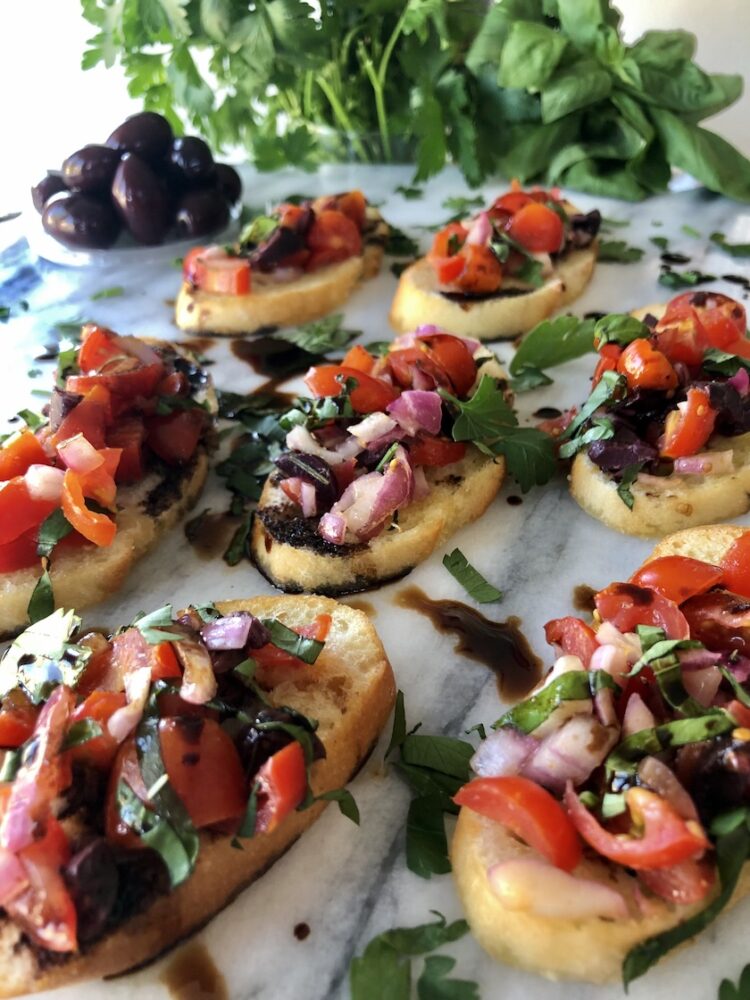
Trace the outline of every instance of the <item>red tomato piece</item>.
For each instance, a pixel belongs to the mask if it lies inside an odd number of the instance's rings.
[[[618,344],[606,343],[598,349],[600,357],[594,372],[592,383],[592,387],[597,385],[606,371],[616,371],[619,358],[622,352],[622,349]]]
[[[171,785],[185,807],[194,825],[199,829],[239,818],[244,814],[247,804],[247,785],[239,755],[231,738],[214,719],[191,716],[186,718],[162,718],[159,724],[160,745],[165,768]]]
[[[666,315],[668,316],[688,306],[695,309],[703,326],[709,342],[714,347],[725,349],[736,339],[744,340],[747,335],[747,320],[745,308],[742,304],[727,296],[719,293],[700,291],[684,292],[670,301],[667,306]]]
[[[438,282],[445,285],[454,283],[460,278],[464,271],[466,264],[466,258],[461,254],[457,254],[449,257],[432,257],[431,261],[436,272]]]
[[[617,362],[617,371],[626,377],[629,388],[634,390],[639,388],[665,390],[676,388],[679,380],[675,370],[665,355],[652,347],[648,340],[640,338],[633,341],[624,349]]]
[[[717,413],[711,406],[708,391],[703,388],[690,387],[687,392],[686,405],[681,409],[670,411],[665,422],[664,443],[661,454],[669,458],[677,458],[695,454],[701,450],[708,440],[713,430]]]
[[[16,748],[20,746],[32,735],[40,709],[33,705],[20,689],[15,689],[4,698],[0,712],[0,747],[7,748]]]
[[[431,261],[453,257],[459,253],[465,242],[469,231],[460,223],[454,222],[448,224],[435,235],[432,246],[427,256]]]
[[[65,473],[63,484],[62,503],[62,509],[65,516],[74,529],[87,540],[98,546],[110,546],[114,540],[117,530],[115,522],[106,515],[97,513],[88,509],[85,504],[81,478],[69,468]]]
[[[96,387],[106,388],[114,395],[128,400],[138,397],[149,397],[153,395],[163,376],[164,369],[161,362],[144,365],[132,356],[123,356],[122,359],[111,362],[99,373],[87,375],[70,375],[66,381],[66,390],[73,393],[86,394]]]
[[[582,838],[601,855],[619,864],[639,870],[663,869],[688,860],[698,860],[711,845],[698,822],[683,819],[664,798],[642,787],[629,788],[625,793],[625,798],[635,829],[642,832],[637,836],[626,836],[612,833],[603,827],[581,802],[569,781],[563,798],[569,816]]]
[[[97,449],[105,447],[105,429],[111,421],[111,394],[104,385],[95,385],[85,393],[84,397],[63,419],[58,429],[50,438],[50,443],[54,446],[80,433]]]
[[[750,709],[734,698],[726,707],[726,711],[736,722],[738,726],[745,728],[750,728]]]
[[[110,329],[89,322],[82,327],[81,346],[78,355],[78,367],[82,373],[97,372],[107,363],[120,358],[127,353],[120,341],[119,336]]]
[[[6,441],[0,448],[0,481],[6,481],[17,476],[23,476],[31,465],[51,465],[50,461],[38,438],[30,431],[26,429]]]
[[[560,804],[548,791],[529,779],[518,776],[477,778],[462,787],[454,797],[453,801],[505,826],[557,867],[571,872],[581,860],[581,846],[576,830]]]
[[[507,227],[509,235],[526,249],[532,252],[556,253],[561,249],[564,239],[564,228],[563,221],[557,213],[546,205],[536,202],[531,202],[518,209],[513,215]]]
[[[466,396],[476,380],[477,370],[471,349],[462,338],[448,334],[436,333],[438,334],[421,335],[418,340],[427,346],[431,356],[442,368],[448,375],[456,394],[461,397]]]
[[[721,566],[723,573],[724,583],[728,590],[745,597],[750,597],[750,530],[738,537],[726,552],[721,561]]]
[[[167,641],[155,644],[148,644],[138,629],[133,627],[112,637],[108,650],[96,657],[97,662],[90,661],[86,669],[85,682],[89,684],[89,674],[96,677],[98,685],[104,689],[118,691],[123,689],[125,676],[134,671],[146,666],[150,667],[152,680],[161,680],[181,677],[181,670],[171,643]]]
[[[275,646],[270,642],[258,649],[254,650],[252,654],[258,666],[255,677],[262,686],[269,688],[273,687],[287,679],[290,675],[295,676],[302,670],[308,669],[309,665],[295,656]],[[309,625],[297,628],[297,633],[302,636],[324,642],[329,632],[332,619],[329,614],[321,614]]]
[[[37,552],[38,531],[36,527],[21,534],[17,539],[0,545],[0,573],[13,571],[30,567],[36,564],[39,559]]]
[[[442,437],[438,438],[427,437],[413,442],[408,445],[409,457],[414,464],[429,467],[443,467],[462,460],[466,452],[466,445],[462,442],[455,442]]]
[[[580,619],[570,616],[547,622],[544,627],[546,640],[549,644],[560,646],[564,654],[579,656],[585,668],[588,668],[592,656],[598,646],[594,631]]]
[[[349,398],[355,411],[362,414],[383,410],[397,397],[398,393],[391,385],[384,381],[373,377],[355,369],[337,365],[328,364],[314,367],[309,370],[304,380],[312,394],[317,397],[337,396],[341,394],[345,380],[351,378],[357,380],[357,385],[351,392]]]
[[[456,283],[462,292],[472,294],[490,294],[498,290],[501,284],[503,272],[502,267],[496,256],[489,247],[466,244],[461,251],[461,255],[464,259],[464,267]]]
[[[303,749],[299,743],[294,741],[270,757],[260,768],[255,779],[259,786],[255,829],[255,833],[272,833],[285,817],[303,801],[307,786],[307,773]]]
[[[690,631],[687,620],[674,601],[668,599],[653,590],[630,583],[618,583],[611,584],[604,590],[595,595],[596,608],[603,620],[610,622],[622,632],[633,632],[637,625],[648,625],[663,628],[670,639],[686,639],[690,637]]]
[[[337,196],[335,200],[335,208],[349,218],[357,227],[361,231],[364,225],[366,217],[367,201],[361,190],[355,189],[344,194]]]
[[[354,345],[347,352],[342,361],[342,365],[368,374],[371,372],[375,364],[375,358],[361,345]]]
[[[682,606],[682,611],[688,623],[692,638],[703,643],[707,648],[718,651],[737,650],[744,655],[750,655],[750,616],[746,602],[735,594],[723,589],[717,589],[693,597]]]
[[[138,482],[142,479],[144,474],[143,447],[146,435],[146,431],[142,417],[134,415],[119,419],[115,425],[107,431],[107,444],[112,447],[118,449],[121,453],[115,476],[116,482],[126,484]]]
[[[697,311],[690,305],[684,303],[674,308],[670,307],[655,327],[654,336],[656,347],[672,362],[682,362],[692,367],[700,366],[705,351],[709,344],[709,339]]]
[[[687,860],[666,868],[643,870],[639,873],[639,879],[651,892],[675,905],[687,905],[701,901],[711,892],[716,880],[716,866],[706,858],[698,860]]]
[[[37,528],[59,505],[55,501],[32,499],[23,476],[17,476],[10,480],[0,484],[0,545],[4,545],[17,539],[32,528]]]
[[[114,507],[116,492],[115,478],[121,455],[121,450],[116,448],[103,448],[99,452],[103,459],[103,464],[90,472],[79,474],[82,489],[84,496],[95,500],[104,507]]]
[[[151,418],[148,423],[147,436],[147,443],[157,455],[170,465],[184,464],[190,460],[195,452],[205,425],[205,415],[203,409],[190,409],[178,411],[167,416]]]
[[[534,199],[527,193],[520,190],[512,190],[497,198],[492,206],[492,210],[499,209],[514,215],[527,205],[533,203]]]
[[[722,568],[692,558],[674,555],[658,558],[650,561],[634,573],[629,582],[641,588],[648,588],[678,605],[696,595],[704,592],[721,583],[724,575]]]
[[[109,768],[119,748],[119,743],[108,733],[107,724],[114,712],[126,704],[126,696],[123,692],[103,691],[99,690],[91,693],[74,711],[71,716],[71,725],[83,719],[91,719],[99,723],[103,731],[101,736],[96,737],[74,748],[71,752],[74,761],[83,762],[102,769]]]
[[[249,294],[252,288],[251,267],[248,259],[227,254],[219,247],[194,247],[186,255],[183,262],[183,274],[186,280],[199,290],[214,294],[225,295],[242,295]]]
[[[312,253],[305,269],[312,271],[324,266],[345,260],[362,253],[362,238],[358,227],[348,216],[337,210],[326,210],[317,213],[307,235],[307,243]]]

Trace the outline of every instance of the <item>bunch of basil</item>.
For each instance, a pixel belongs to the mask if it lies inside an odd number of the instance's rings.
[[[302,0],[117,0],[81,0],[84,16],[98,29],[83,56],[83,66],[123,64],[132,96],[141,97],[146,108],[164,113],[180,129],[182,119],[219,147],[241,144],[260,169],[275,169],[289,164],[313,169],[317,163],[345,157],[366,162],[414,160],[417,179],[428,178],[452,158],[473,186],[493,174],[565,185],[598,194],[637,199],[666,188],[672,165],[685,169],[712,190],[750,201],[750,163],[721,138],[697,126],[699,121],[736,101],[743,86],[739,76],[705,74],[692,60],[696,39],[685,31],[650,31],[630,47],[619,36],[620,14],[604,0],[322,0],[318,5]]]

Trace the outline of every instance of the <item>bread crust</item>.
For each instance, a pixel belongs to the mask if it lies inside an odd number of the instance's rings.
[[[647,913],[640,910],[634,891],[635,880],[622,869],[587,850],[573,874],[617,889],[624,897],[630,914],[626,920],[549,918],[506,908],[491,888],[486,872],[491,865],[517,858],[536,858],[538,854],[501,825],[462,807],[451,847],[454,880],[472,931],[485,950],[496,959],[552,979],[570,979],[602,984],[621,980],[623,960],[631,949],[654,935],[675,927],[705,907],[708,901],[677,907],[655,897],[649,897]],[[684,555],[717,564],[736,539],[750,529],[732,525],[694,527],[669,535],[658,544],[645,562],[667,555]],[[750,861],[745,866],[727,909],[733,907],[750,892]]]
[[[131,918],[110,934],[68,961],[42,968],[14,924],[6,918],[0,921],[0,951],[4,973],[0,983],[0,997],[10,997],[94,978],[118,974],[150,961],[202,926],[274,862],[313,823],[328,803],[322,802],[303,812],[293,812],[271,833],[243,842],[243,851],[231,847],[231,837],[200,833],[200,851],[194,873],[171,893],[158,897],[146,911]],[[319,613],[332,614],[332,623],[325,647],[314,666],[270,691],[270,700],[277,705],[288,705],[320,721],[318,732],[326,748],[327,757],[311,766],[311,784],[315,794],[342,786],[355,774],[369,754],[387,720],[395,698],[395,680],[381,641],[365,614],[323,597],[292,598],[280,596],[218,602],[216,606],[223,614],[242,609],[259,616],[275,616],[291,627],[307,623]]]
[[[404,575],[429,556],[435,548],[462,526],[480,517],[500,490],[505,474],[505,464],[502,458],[492,461],[470,445],[463,460],[446,467],[425,470],[432,491],[424,498],[399,512],[398,527],[383,532],[365,545],[340,547],[331,545],[315,534],[316,519],[305,520],[270,476],[265,485],[254,518],[251,536],[251,554],[256,565],[271,583],[289,593],[313,592],[337,595],[362,591]]]

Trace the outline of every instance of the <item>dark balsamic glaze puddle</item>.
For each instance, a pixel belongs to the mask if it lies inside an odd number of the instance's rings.
[[[205,946],[198,941],[180,950],[171,961],[161,978],[169,993],[176,1000],[229,1000],[229,994],[224,978],[217,968]]]
[[[206,560],[213,559],[223,554],[229,544],[233,533],[239,524],[241,520],[226,512],[217,513],[206,510],[186,523],[184,528],[185,536],[195,551],[197,555]]]
[[[309,367],[321,361],[320,356],[313,354],[270,334],[271,327],[251,339],[234,339],[231,345],[231,350],[235,357],[247,364],[259,375],[279,379],[306,371]],[[337,363],[331,359],[330,363]]]
[[[178,341],[178,346],[183,348],[197,355],[203,355],[214,346],[216,342],[213,337],[197,337],[193,338],[189,338]]]
[[[488,667],[496,676],[499,692],[505,700],[516,700],[525,696],[540,679],[542,664],[533,652],[520,627],[520,620],[513,615],[503,622],[494,622],[462,602],[430,599],[419,587],[410,586],[396,593],[395,604],[414,610],[428,617],[439,633],[453,633],[458,638],[454,650]]]
[[[593,612],[595,608],[594,598],[597,592],[596,589],[586,584],[580,584],[574,587],[573,596],[573,604],[576,610],[583,612]]]
[[[295,938],[299,941],[305,940],[310,934],[311,930],[309,925],[305,922],[301,922],[296,924],[293,930]]]
[[[750,279],[742,275],[726,274],[722,275],[722,279],[728,282],[739,285],[746,292],[750,292]]]
[[[531,415],[536,419],[542,420],[555,419],[562,416],[562,411],[554,407],[541,407]]]
[[[523,502],[522,498],[516,495],[511,495],[507,497],[507,503],[512,506],[520,506]]]
[[[691,262],[691,258],[683,253],[664,251],[660,256],[662,263],[669,265],[683,265]]]

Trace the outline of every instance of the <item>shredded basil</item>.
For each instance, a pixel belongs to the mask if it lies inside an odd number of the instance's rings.
[[[41,524],[39,531],[37,546],[37,555],[41,557],[49,557],[58,541],[65,537],[73,530],[60,507],[51,513]]]
[[[148,644],[155,645],[165,641],[178,641],[184,639],[184,635],[176,631],[170,631],[169,627],[173,625],[173,611],[171,603],[159,608],[148,614],[142,614],[136,617],[132,623],[139,631],[144,639]]]
[[[526,734],[533,732],[539,726],[565,701],[585,700],[591,697],[591,680],[588,672],[581,670],[567,672],[554,679],[541,691],[515,706],[503,715],[491,728],[496,729],[510,725]]]
[[[103,731],[102,727],[96,720],[89,718],[84,718],[72,724],[67,732],[63,743],[62,750],[68,750],[82,745],[103,735]]]
[[[610,778],[614,775],[626,775],[634,773],[638,763],[643,757],[658,754],[669,748],[678,747],[712,738],[734,729],[736,724],[727,713],[722,711],[716,714],[707,714],[701,717],[681,719],[637,732],[628,737],[615,748],[605,762],[607,777]]]
[[[269,619],[263,618],[262,623],[270,633],[272,644],[308,664],[314,664],[324,647],[324,642],[314,639],[305,637],[292,630],[276,619]]]
[[[33,624],[50,616],[54,612],[55,602],[51,579],[49,571],[45,569],[35,586],[28,604],[27,611],[29,622]]]
[[[138,835],[144,844],[157,852],[161,857],[167,869],[171,887],[174,888],[186,880],[194,869],[195,857],[183,838],[169,821],[146,807],[124,781],[120,781],[117,792],[117,800],[121,821]],[[195,851],[197,854],[197,835],[195,835]]]
[[[488,582],[478,570],[470,564],[460,549],[455,548],[452,552],[445,554],[442,561],[445,567],[475,601],[481,604],[498,602],[503,598],[502,592]]]

